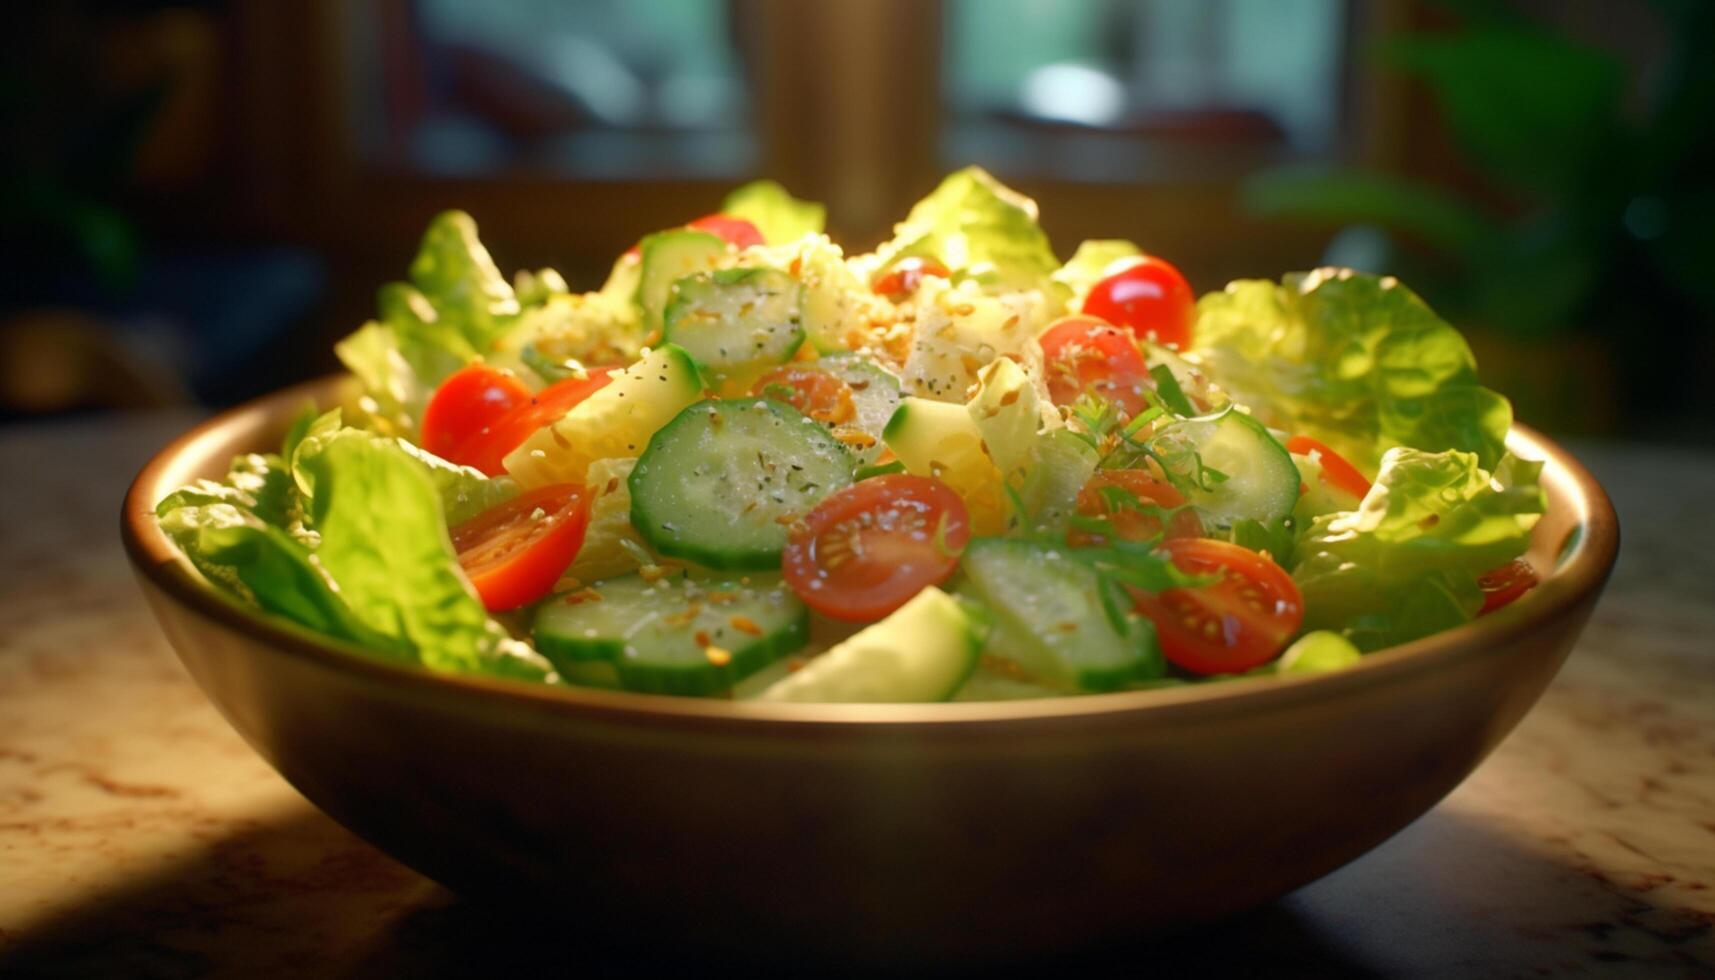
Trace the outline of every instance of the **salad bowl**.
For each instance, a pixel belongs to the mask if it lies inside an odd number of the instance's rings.
[[[334,406],[352,394],[348,379],[330,378],[283,391],[217,416],[169,444],[140,472],[123,505],[122,538],[148,601],[189,673],[239,733],[307,799],[386,853],[463,894],[523,899],[584,930],[634,934],[679,944],[850,953],[897,962],[962,961],[1044,952],[1201,922],[1266,903],[1349,862],[1410,823],[1457,786],[1529,711],[1573,646],[1615,560],[1619,528],[1605,493],[1579,463],[1547,438],[1515,425],[1507,444],[1517,455],[1546,461],[1541,481],[1549,503],[1527,554],[1543,582],[1514,605],[1462,627],[1374,654],[1343,672],[1248,679],[1173,689],[1026,701],[913,705],[775,704],[680,698],[452,675],[376,660],[330,639],[256,614],[203,584],[160,530],[153,507],[168,492],[198,477],[219,477],[232,455],[274,445],[305,401]]]

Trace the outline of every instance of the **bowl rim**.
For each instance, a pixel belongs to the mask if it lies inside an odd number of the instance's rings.
[[[155,521],[155,503],[177,487],[162,487],[165,471],[207,444],[227,441],[235,430],[260,429],[311,402],[325,406],[350,376],[337,373],[281,389],[218,413],[172,439],[145,463],[127,490],[120,513],[122,544],[137,573],[176,603],[201,616],[304,661],[424,696],[465,698],[510,710],[527,709],[615,722],[709,726],[816,728],[851,726],[962,728],[1099,718],[1120,714],[1169,723],[1343,696],[1487,653],[1572,613],[1601,590],[1614,564],[1619,544],[1619,522],[1607,494],[1586,468],[1561,446],[1517,422],[1506,440],[1509,450],[1545,462],[1545,473],[1560,472],[1581,530],[1537,588],[1509,608],[1447,631],[1365,655],[1361,662],[1338,672],[1253,678],[1164,689],[1019,700],[907,704],[790,704],[677,697],[440,672],[374,658],[357,646],[257,612],[209,586],[183,558]]]

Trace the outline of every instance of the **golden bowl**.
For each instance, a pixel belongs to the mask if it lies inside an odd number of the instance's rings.
[[[1536,527],[1529,557],[1544,581],[1518,603],[1474,623],[1377,654],[1342,672],[1038,701],[917,705],[785,705],[673,698],[443,674],[383,662],[286,623],[263,618],[203,584],[157,528],[152,507],[168,492],[198,477],[220,477],[233,454],[276,447],[292,413],[310,399],[336,405],[349,381],[330,378],[274,394],[215,417],[172,442],[141,470],[124,501],[122,536],[147,598],[183,664],[232,725],[299,791],[339,822],[407,865],[463,893],[528,899],[584,934],[610,929],[676,943],[813,951],[910,962],[984,959],[1049,951],[1185,926],[1263,904],[1355,859],[1425,812],[1469,774],[1533,705],[1574,644],[1616,559],[1618,524],[1604,491],[1566,451],[1521,425],[1508,439],[1515,453],[1543,460],[1548,512]]]

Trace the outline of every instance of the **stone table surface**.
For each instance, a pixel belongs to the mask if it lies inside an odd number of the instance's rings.
[[[462,900],[349,835],[290,788],[227,727],[181,669],[146,609],[117,543],[116,516],[123,487],[147,455],[190,421],[186,415],[146,415],[0,429],[0,976],[449,976],[519,970],[586,976],[697,972],[694,951],[594,952],[569,922],[553,932]],[[1624,546],[1612,584],[1575,652],[1535,709],[1477,772],[1431,812],[1359,861],[1257,912],[1166,940],[1010,967],[1018,975],[1074,969],[1085,975],[1200,974],[1442,976],[1715,976],[1715,456],[1665,449],[1586,444],[1580,454],[1609,488],[1621,512]]]

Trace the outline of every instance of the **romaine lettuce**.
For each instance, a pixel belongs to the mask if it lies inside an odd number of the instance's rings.
[[[1472,620],[1483,602],[1477,576],[1524,554],[1533,526],[1546,505],[1538,480],[1542,464],[1505,455],[1492,475],[1482,469],[1475,454],[1453,451],[1430,453],[1402,447],[1387,452],[1375,482],[1356,510],[1320,516],[1301,536],[1294,553],[1293,576],[1304,596],[1305,628],[1339,630],[1365,651],[1412,640]]]
[[[981,168],[972,166],[949,175],[931,194],[914,205],[904,221],[896,226],[894,237],[878,249],[878,264],[884,267],[899,259],[912,256],[933,257],[955,273],[955,280],[973,279],[992,292],[1035,288],[1064,290],[1049,279],[1060,266],[1046,234],[1038,227],[1036,202],[1006,187]]]
[[[1475,453],[1481,465],[1494,467],[1502,455],[1512,409],[1504,397],[1478,385],[1475,361],[1463,338],[1408,289],[1394,280],[1338,268],[1286,276],[1281,284],[1243,279],[1200,299],[1194,342],[1195,355],[1231,395],[1269,425],[1320,439],[1360,467],[1373,472],[1384,450],[1401,445],[1432,452],[1452,449]]]
[[[394,434],[413,436],[430,395],[445,377],[479,357],[518,324],[522,309],[512,287],[502,276],[478,238],[475,222],[462,211],[447,211],[432,220],[410,269],[411,283],[390,283],[378,292],[378,318],[335,345],[338,357],[363,383],[368,410],[377,429]]]
[[[771,180],[757,180],[738,188],[725,196],[720,213],[752,222],[768,244],[778,245],[790,242],[809,234],[817,234],[824,230],[827,209],[822,204],[796,199],[780,184]]]
[[[503,277],[479,238],[475,222],[466,212],[453,210],[440,213],[430,224],[410,268],[410,280],[433,307],[439,322],[450,324],[479,352],[510,328],[520,311],[520,305],[510,283]]]
[[[286,530],[294,507],[295,489],[281,456],[253,454],[236,458],[225,482],[201,481],[166,497],[155,508],[162,528],[204,577],[267,612],[289,619],[311,630],[364,645],[384,655],[406,653],[405,648],[372,631],[351,613],[323,571],[311,559],[311,550],[304,537]]]
[[[316,418],[294,443],[289,468],[297,489],[307,501],[315,496],[314,471],[306,463],[334,442],[343,439],[369,440],[394,445],[419,464],[440,496],[441,507],[450,528],[516,496],[521,491],[516,482],[507,477],[489,477],[474,468],[451,463],[404,439],[387,437],[343,425],[341,410],[334,409]]]
[[[1118,270],[1126,261],[1141,256],[1141,251],[1134,243],[1124,240],[1086,240],[1080,244],[1071,259],[1051,275],[1051,279],[1069,289],[1068,307],[1072,309],[1078,308],[1095,284]]]
[[[331,577],[350,610],[373,632],[410,646],[421,663],[434,669],[493,674],[540,680],[550,673],[545,662],[526,645],[511,638],[491,620],[460,569],[446,529],[438,492],[421,465],[395,443],[374,438],[335,438],[310,456],[299,447],[300,465],[316,490],[309,500],[310,519],[322,537],[315,561]]]

